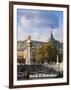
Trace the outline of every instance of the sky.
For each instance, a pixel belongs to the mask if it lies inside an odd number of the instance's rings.
[[[23,40],[27,39],[28,35],[31,35],[32,40],[40,41],[44,41],[44,42],[48,41],[50,37],[51,31],[53,31],[54,38],[62,42],[63,42],[63,11],[57,11],[53,10],[55,11],[49,10],[40,10],[26,9],[17,9],[17,40]]]

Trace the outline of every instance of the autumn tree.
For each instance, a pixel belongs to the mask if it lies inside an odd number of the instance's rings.
[[[37,49],[36,56],[36,61],[39,63],[43,63],[45,58],[45,51],[44,47],[40,47],[42,48]]]
[[[37,48],[36,59],[39,63],[43,63],[46,58],[48,62],[54,62],[52,61],[56,62],[57,53],[58,51],[55,45],[51,43],[48,43],[44,45],[38,49]]]
[[[46,44],[47,51],[45,52],[49,54],[48,55],[47,57],[48,59],[49,57],[48,62],[56,62],[57,56],[58,51],[56,46],[54,44],[50,43],[48,44]]]

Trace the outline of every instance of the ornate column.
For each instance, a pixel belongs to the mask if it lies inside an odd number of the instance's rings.
[[[26,43],[27,56],[26,60],[26,64],[31,64],[31,56],[32,58],[31,51],[31,36],[29,35],[27,40]]]
[[[56,62],[57,66],[57,70],[59,73],[59,50],[57,46],[58,53],[57,54],[57,64]]]

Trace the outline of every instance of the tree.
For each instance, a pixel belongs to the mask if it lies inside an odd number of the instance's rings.
[[[43,63],[46,58],[48,62],[56,62],[57,55],[58,51],[55,45],[51,43],[48,43],[44,45],[38,49],[37,48],[36,59],[39,63]]]
[[[44,61],[45,55],[45,51],[44,47],[39,47],[41,48],[37,49],[36,56],[36,61],[39,63],[43,63]]]
[[[48,56],[47,56],[49,59],[48,63],[49,62],[56,62],[57,61],[56,58],[57,60],[57,55],[58,51],[56,46],[54,44],[50,43],[45,46],[47,46],[47,50],[46,54],[48,51]]]

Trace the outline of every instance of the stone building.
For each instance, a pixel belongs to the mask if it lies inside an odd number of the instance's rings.
[[[36,63],[35,59],[35,55],[37,48],[38,48],[42,46],[47,43],[54,43],[55,44],[58,49],[59,47],[59,53],[63,54],[63,43],[61,43],[58,41],[53,37],[53,34],[52,31],[48,42],[36,41],[32,40],[30,35],[28,35],[28,38],[24,41],[17,41],[17,59],[19,60],[23,59],[25,64],[29,64]]]

